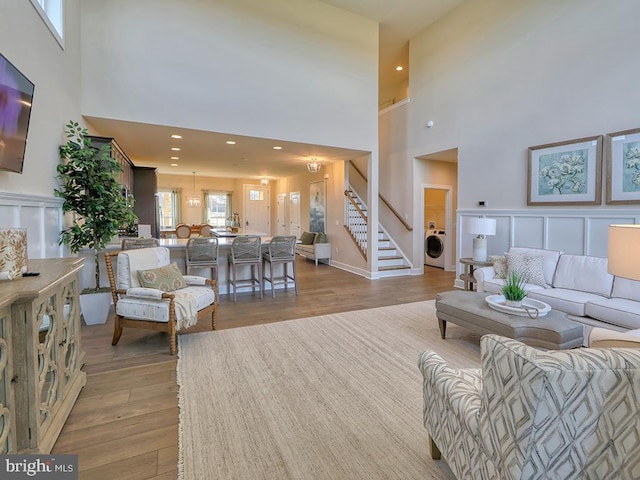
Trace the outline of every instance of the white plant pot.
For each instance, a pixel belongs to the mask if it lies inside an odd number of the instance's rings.
[[[505,305],[509,307],[518,308],[522,307],[522,300],[506,300],[505,298]]]
[[[101,292],[99,293],[84,293],[79,296],[82,315],[87,326],[88,325],[96,325],[106,323],[111,305],[111,292]]]

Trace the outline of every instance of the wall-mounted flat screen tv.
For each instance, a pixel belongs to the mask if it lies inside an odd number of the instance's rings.
[[[34,91],[34,84],[30,81],[0,53],[0,169],[22,174],[32,102]]]

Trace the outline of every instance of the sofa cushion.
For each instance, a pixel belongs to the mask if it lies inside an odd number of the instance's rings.
[[[509,251],[510,254],[525,254],[533,256],[543,256],[543,267],[545,282],[549,285],[553,285],[554,273],[555,273],[558,261],[562,252],[557,250],[551,250],[521,247],[511,247]]]
[[[508,279],[513,273],[517,274],[519,278],[521,278],[527,283],[538,285],[544,288],[548,288],[551,286],[545,281],[545,277],[543,267],[544,258],[540,255],[518,254],[507,253],[506,257],[508,269],[507,275]]]
[[[534,290],[528,293],[528,297],[545,302],[553,308],[571,315],[580,316],[586,316],[586,306],[588,302],[602,298],[602,297],[592,293],[588,293],[576,290],[559,288],[553,288],[549,289],[542,289]]]
[[[322,233],[316,233],[314,239],[313,243],[315,244],[318,243],[327,243],[327,238],[326,234]]]
[[[314,246],[312,245],[305,245],[299,244],[297,245],[296,246],[296,250],[297,252],[301,252],[309,254],[313,254],[315,250]]]
[[[300,238],[301,244],[304,245],[312,245],[314,242],[315,237],[315,233],[304,231],[306,232],[303,232]]]
[[[595,319],[614,325],[630,329],[635,329],[640,328],[640,302],[622,298],[608,298],[598,297],[588,302],[585,310],[587,315]]]
[[[505,279],[492,278],[484,280],[483,285],[483,291],[489,293],[502,294],[501,290],[505,282]],[[523,286],[526,292],[533,290],[543,289],[545,288],[538,285],[526,283]]]
[[[501,279],[505,279],[507,276],[508,267],[507,266],[507,259],[505,255],[492,255],[488,258],[490,262],[493,262],[493,266],[495,274],[494,278]]]
[[[575,290],[610,297],[613,284],[613,275],[609,274],[607,270],[607,258],[581,255],[572,255],[564,254],[560,256],[553,284],[553,288],[559,288]]]
[[[612,290],[611,297],[621,298],[638,301],[640,302],[640,281],[632,280],[620,277],[615,277]]]

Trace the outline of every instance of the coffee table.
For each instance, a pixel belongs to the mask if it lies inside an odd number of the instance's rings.
[[[494,333],[520,341],[529,345],[549,349],[566,349],[578,347],[583,345],[584,328],[581,324],[568,319],[565,313],[553,309],[545,316],[534,319],[524,316],[512,315],[495,310],[489,307],[484,298],[490,294],[456,290],[439,293],[436,297],[436,311],[442,339],[445,339],[446,323],[451,322],[480,334]]]

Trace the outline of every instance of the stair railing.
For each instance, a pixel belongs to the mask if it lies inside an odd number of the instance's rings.
[[[377,195],[383,203],[408,231],[413,231],[413,227],[407,223],[400,213],[398,212],[382,194]],[[367,182],[369,182],[367,178],[364,174],[357,166],[357,165],[350,161],[349,162],[356,172]]]
[[[344,194],[347,200],[346,204],[347,208],[346,223],[345,227],[350,234],[351,237],[360,252],[366,261],[367,258],[367,226],[368,222],[366,213],[361,208],[359,203],[348,190],[344,190]]]

